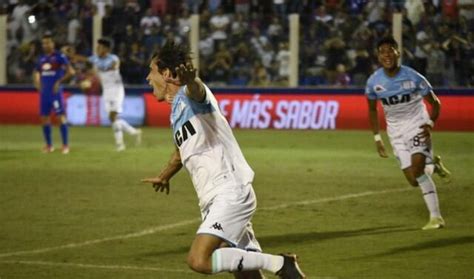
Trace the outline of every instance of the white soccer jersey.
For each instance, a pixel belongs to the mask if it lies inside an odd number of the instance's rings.
[[[201,104],[189,98],[185,93],[186,85],[180,88],[173,102],[170,119],[173,130],[175,143],[178,147],[183,164],[190,174],[199,199],[200,208],[204,207],[219,193],[233,191],[234,187],[248,184],[253,181],[254,173],[246,161],[227,121],[220,111],[217,101],[208,87],[204,85],[206,92],[206,98]]]
[[[102,85],[104,98],[108,99],[123,98],[124,92],[122,78],[120,74],[119,67],[112,69],[112,66],[114,63],[119,64],[120,62],[119,58],[113,54],[109,54],[104,57],[100,57],[96,55],[89,57],[89,61],[94,64],[97,71]]]
[[[387,123],[387,131],[390,137],[395,137],[403,135],[418,128],[429,120],[429,115],[422,98],[432,91],[432,87],[426,79],[420,74],[411,68],[406,66],[401,66],[400,70],[395,77],[390,77],[385,74],[383,68],[379,69],[372,74],[368,80],[365,92],[368,99],[372,100],[381,99]]]

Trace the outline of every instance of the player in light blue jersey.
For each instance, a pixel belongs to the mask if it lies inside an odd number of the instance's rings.
[[[388,157],[381,137],[379,133],[379,124],[377,106],[377,100],[381,101],[384,111],[387,124],[387,131],[394,153],[407,180],[413,186],[419,186],[430,214],[430,221],[422,228],[425,230],[443,228],[445,224],[440,212],[436,187],[431,177],[433,171],[448,180],[451,174],[443,165],[439,156],[433,157],[433,147],[431,137],[431,132],[440,113],[440,102],[428,81],[420,74],[411,68],[399,64],[400,55],[397,42],[391,36],[383,39],[377,45],[378,62],[383,66],[375,71],[367,80],[366,92],[369,108],[369,117],[378,153],[383,158]],[[426,100],[432,109],[430,115],[423,101]]]
[[[237,278],[262,278],[261,269],[275,273],[281,278],[306,278],[297,265],[295,254],[275,255],[262,253],[260,246],[254,235],[251,219],[256,209],[256,199],[252,185],[254,174],[244,157],[228,123],[220,111],[217,101],[208,87],[196,76],[196,72],[191,63],[188,50],[184,47],[168,41],[158,53],[154,55],[150,64],[150,72],[147,79],[153,88],[153,93],[159,102],[165,101],[171,105],[170,119],[174,134],[175,150],[170,160],[159,176],[141,180],[150,184],[158,191],[169,193],[169,180],[184,166],[190,175],[198,197],[202,221],[190,249],[187,260],[189,267],[198,273],[213,274],[221,272],[233,272]]]
[[[35,87],[40,94],[40,112],[43,134],[46,144],[42,151],[46,153],[54,152],[51,133],[51,120],[50,115],[52,111],[60,118],[60,131],[62,139],[62,154],[69,154],[68,130],[63,95],[62,83],[74,75],[74,71],[65,55],[55,49],[55,44],[51,35],[47,34],[42,37],[42,47],[44,54],[40,56],[39,60],[33,73],[33,82]]]
[[[88,61],[93,64],[95,69],[98,74],[102,87],[102,99],[104,104],[104,108],[108,115],[113,129],[116,146],[116,150],[120,152],[126,149],[125,143],[123,137],[123,131],[135,137],[135,142],[137,146],[141,143],[142,133],[141,129],[137,129],[132,126],[124,119],[119,117],[122,112],[125,95],[125,90],[120,72],[120,61],[118,56],[111,53],[112,43],[110,40],[103,38],[97,41],[97,45],[96,54],[89,57],[87,57],[75,54],[69,54],[79,61]]]

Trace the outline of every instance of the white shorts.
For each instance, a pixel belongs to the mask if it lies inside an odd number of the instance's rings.
[[[251,183],[243,186],[224,187],[229,189],[218,195],[200,212],[203,220],[196,234],[209,234],[219,237],[233,247],[240,248],[246,250],[261,252],[261,248],[254,234],[251,222],[251,219],[256,209],[256,197]]]
[[[411,158],[413,154],[420,153],[426,156],[426,164],[432,163],[433,153],[432,145],[427,143],[421,138],[417,135],[423,130],[421,129],[415,129],[412,131],[404,135],[395,137],[390,137],[390,141],[393,149],[394,154],[397,158],[400,164],[400,168],[403,170],[411,166]]]
[[[103,94],[104,108],[107,113],[114,112],[121,113],[123,108],[124,92],[124,88],[122,87],[111,87],[107,88],[103,88]]]

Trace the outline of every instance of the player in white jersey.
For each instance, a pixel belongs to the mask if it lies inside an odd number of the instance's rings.
[[[433,171],[437,173],[442,177],[449,179],[450,173],[442,164],[439,156],[433,157],[433,153],[431,137],[431,131],[440,113],[440,101],[434,93],[430,84],[423,76],[411,68],[399,64],[400,55],[397,42],[391,37],[382,39],[377,45],[378,60],[382,67],[374,72],[367,81],[366,92],[369,108],[369,117],[373,132],[377,150],[380,156],[384,158],[388,157],[381,137],[379,133],[379,126],[377,106],[377,100],[381,100],[387,124],[387,131],[394,153],[407,180],[414,187],[420,186],[425,202],[430,213],[430,221],[422,228],[425,230],[443,228],[445,224],[440,212],[436,187],[431,177]],[[432,108],[430,116],[423,101],[427,101]]]
[[[75,58],[81,60],[87,60],[93,64],[95,69],[98,73],[102,87],[104,106],[106,112],[107,112],[113,128],[117,151],[123,151],[126,147],[123,138],[123,131],[135,137],[137,146],[141,141],[142,131],[133,127],[123,119],[119,118],[119,115],[122,111],[123,103],[125,95],[125,91],[120,72],[120,61],[117,55],[111,53],[111,42],[107,39],[102,38],[98,40],[97,51],[96,49],[97,54],[86,58],[75,54]]]
[[[169,180],[184,166],[190,175],[198,197],[202,218],[202,222],[188,254],[187,262],[190,268],[199,273],[212,274],[226,271],[235,273],[236,278],[263,278],[260,272],[261,268],[275,273],[282,278],[306,278],[298,266],[295,255],[274,255],[262,253],[260,246],[254,235],[251,219],[256,209],[256,199],[252,184],[254,173],[246,161],[228,123],[222,114],[214,96],[207,86],[196,75],[196,71],[192,66],[187,48],[168,41],[153,57],[150,66],[150,72],[147,78],[158,101],[165,101],[172,106],[170,118],[174,134],[175,150],[168,164],[158,177],[144,179],[141,181],[151,183],[156,191],[169,193]]]

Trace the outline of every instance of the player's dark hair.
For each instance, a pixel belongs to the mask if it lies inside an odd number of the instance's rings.
[[[173,77],[176,77],[176,70],[175,70],[178,66],[182,64],[186,65],[186,64],[191,62],[191,58],[190,53],[188,47],[182,44],[177,44],[171,40],[165,43],[159,50],[154,53],[152,57],[152,61],[154,61],[158,67],[159,71],[165,70],[167,67],[171,72]]]
[[[109,39],[103,38],[101,38],[97,40],[98,44],[102,45],[110,49],[112,47],[112,43]]]
[[[45,32],[42,36],[41,38],[44,39],[49,39],[54,40],[53,37],[52,33],[50,32]]]
[[[398,46],[399,48],[397,41],[392,37],[394,36],[386,36],[379,40],[376,46],[378,50],[382,45],[387,44],[398,50]]]

